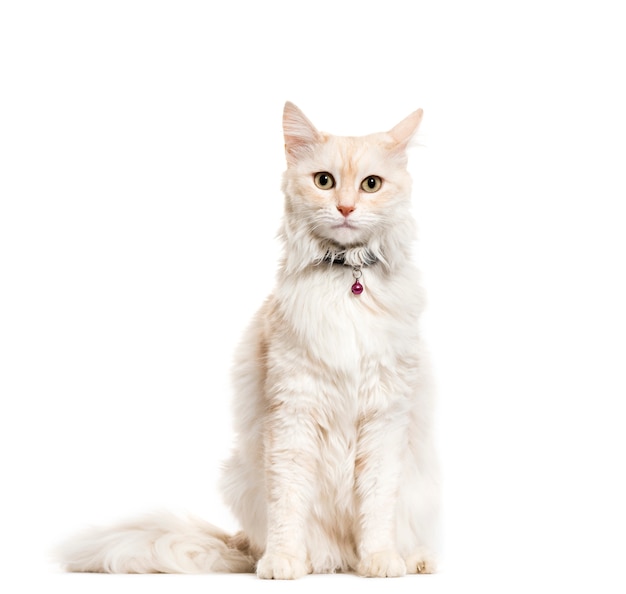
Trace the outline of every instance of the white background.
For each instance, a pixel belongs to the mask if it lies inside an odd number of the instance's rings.
[[[626,304],[624,219],[626,145],[624,20],[616,2],[459,2],[326,2],[108,2],[3,2],[0,7],[0,450],[2,465],[0,580],[3,591],[32,591],[33,586],[76,592],[184,591],[212,592],[235,587],[312,591],[324,587],[433,592],[553,592],[584,585],[602,592],[625,591],[624,431]],[[445,557],[440,575],[388,581],[364,580],[351,576],[311,576],[293,584],[262,584],[250,576],[99,576],[63,574],[47,560],[50,547],[78,529],[161,508],[192,512],[228,529],[236,528],[216,489],[220,465],[231,447],[229,368],[232,352],[249,318],[272,287],[279,249],[275,236],[281,215],[280,177],[284,167],[281,115],[285,99],[297,103],[320,129],[341,134],[362,134],[389,128],[419,106],[426,111],[418,143],[409,156],[420,236],[415,252],[430,300],[424,324],[433,353],[439,388],[439,441],[445,480]]]

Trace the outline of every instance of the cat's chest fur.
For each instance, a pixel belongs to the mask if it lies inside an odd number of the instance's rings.
[[[276,309],[287,332],[279,332],[274,339],[289,338],[290,348],[307,350],[309,356],[328,368],[346,374],[360,376],[369,369],[374,360],[378,366],[393,367],[399,360],[415,353],[418,339],[418,318],[422,305],[415,269],[411,266],[390,273],[380,264],[364,267],[360,280],[365,288],[362,294],[354,295],[351,290],[354,279],[351,266],[322,263],[292,278],[288,277],[280,279],[274,295]]]

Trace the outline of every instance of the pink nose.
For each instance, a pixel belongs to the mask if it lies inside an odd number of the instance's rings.
[[[344,217],[348,217],[355,209],[355,207],[354,206],[350,206],[338,205],[337,208],[341,213]]]

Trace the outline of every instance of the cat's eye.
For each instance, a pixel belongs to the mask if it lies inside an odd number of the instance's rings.
[[[361,187],[365,192],[372,193],[376,192],[380,189],[382,185],[382,179],[378,176],[368,176],[361,182]]]
[[[314,175],[314,182],[317,187],[321,189],[326,190],[333,188],[335,185],[335,181],[333,177],[330,173],[326,172],[319,172]]]

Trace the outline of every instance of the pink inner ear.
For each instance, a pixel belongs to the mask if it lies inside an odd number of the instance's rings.
[[[423,109],[418,109],[403,120],[393,128],[390,131],[391,136],[395,139],[398,144],[405,147],[416,132],[422,119],[423,113]]]
[[[286,101],[283,114],[283,125],[285,144],[288,160],[290,160],[290,156],[295,157],[298,152],[315,143],[321,141],[321,135],[300,109],[292,103]]]

